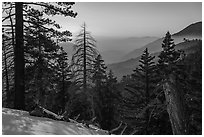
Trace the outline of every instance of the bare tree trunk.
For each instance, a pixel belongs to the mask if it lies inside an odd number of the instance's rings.
[[[123,129],[120,134],[120,135],[124,135],[123,134],[127,127],[127,126],[126,122],[125,125]]]
[[[6,83],[6,94],[7,102],[8,104],[10,100],[9,99],[9,82],[8,73],[7,62],[6,58],[7,58],[5,51],[6,50],[3,50],[4,58],[3,56],[4,60],[5,71]]]
[[[87,76],[86,71],[87,71],[86,68],[86,28],[85,27],[86,27],[84,23],[84,47],[83,46],[84,50],[83,55],[84,53],[83,57],[84,61],[82,62],[84,63],[83,66],[83,89],[85,93],[86,91],[87,86],[86,83],[86,74]]]
[[[7,61],[6,48],[6,46],[4,40],[3,41],[3,49],[2,47],[3,52],[3,56],[5,69],[6,85],[6,103],[8,106],[9,102],[9,81],[8,74]]]
[[[12,45],[14,50],[15,44],[15,42],[14,37],[15,39],[14,32],[14,24],[11,16],[11,12],[12,8],[11,8],[9,13],[11,26],[12,34],[11,32],[12,36]]]
[[[14,108],[24,110],[25,108],[25,99],[24,95],[25,91],[24,71],[24,65],[25,67],[24,58],[24,48],[23,31],[23,3],[21,2],[17,2],[15,3],[16,25],[15,29],[16,29],[15,33],[16,43],[14,50],[14,62],[15,68],[14,66],[15,74],[15,95],[14,104]]]
[[[4,45],[5,43],[3,39],[3,54],[5,69],[6,85],[6,99],[7,105],[8,107],[10,103],[11,105],[11,94],[9,89],[10,85],[9,83],[8,68],[9,70],[7,62],[7,57],[6,50],[7,46],[11,46],[9,45]],[[11,25],[11,31],[12,29],[11,35],[12,35],[11,37],[12,41],[12,45],[11,45],[14,50],[14,43],[15,45],[14,41],[14,37],[15,39],[14,34],[14,27],[12,18],[11,14],[12,10],[12,4],[11,7],[8,13],[9,14],[9,18]]]
[[[15,34],[14,29],[14,25],[11,14],[12,10],[12,8],[10,8],[9,14],[9,18],[11,25],[11,29],[12,33],[11,34],[12,38],[11,36],[12,40],[12,45],[14,51],[15,45],[15,36],[14,32]],[[7,102],[11,102],[11,97],[12,99],[11,95],[11,91],[9,89],[9,85],[10,87],[9,83],[9,79],[7,79],[8,81],[8,87],[7,98]],[[11,6],[12,6],[12,5],[11,4]]]
[[[163,88],[164,91],[167,104],[167,111],[169,115],[170,120],[172,129],[174,135],[183,135],[187,134],[186,124],[184,112],[183,96],[182,94],[179,90],[176,85],[176,80],[174,74],[170,75],[168,81],[164,83]]]
[[[84,45],[83,49],[84,47],[83,51],[84,49],[83,56],[83,88],[84,92],[87,96],[88,100],[89,101],[91,106],[90,105],[91,109],[90,107],[91,110],[90,110],[92,114],[91,113],[93,119],[94,116],[95,118],[94,104],[93,100],[93,96],[89,93],[88,94],[87,87],[87,69],[86,62],[87,64],[86,59],[86,55],[87,57],[86,52],[86,45],[87,47],[86,42],[86,38],[87,40],[86,35],[86,27],[85,22],[83,27],[84,31],[83,29],[84,33]]]

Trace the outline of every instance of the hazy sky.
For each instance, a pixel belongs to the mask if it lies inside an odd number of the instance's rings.
[[[153,36],[162,37],[168,30],[172,33],[177,32],[190,24],[202,20],[202,2],[177,2],[169,3],[165,2],[161,3],[157,2],[147,2],[143,3],[139,2],[76,2],[72,9],[77,12],[78,12],[78,16],[75,18],[68,18],[64,19],[63,17],[55,17],[59,23],[63,26],[63,28],[71,31],[74,33],[80,30],[80,26],[85,22],[86,22],[89,31],[95,36],[132,37]]]

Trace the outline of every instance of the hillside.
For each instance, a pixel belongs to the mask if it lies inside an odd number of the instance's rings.
[[[97,47],[99,51],[103,52],[107,51],[116,50],[127,52],[129,52],[135,49],[135,48],[139,48],[144,46],[149,43],[159,38],[157,37],[126,37],[113,37],[101,36],[97,36],[93,38],[95,38],[97,42]]]
[[[30,116],[28,112],[24,111],[17,110],[5,108],[2,108],[2,134],[5,135],[103,135],[107,134],[106,131],[102,130],[96,130],[84,127],[75,123],[61,121],[57,121],[47,118],[38,117]]]
[[[104,51],[99,53],[101,54],[103,59],[105,62],[105,64],[110,64],[122,61],[119,59],[126,54],[128,53],[122,50],[107,50],[109,51]]]
[[[106,64],[112,64],[110,63],[120,62],[122,57],[128,53],[129,52],[135,49],[135,48],[139,48],[144,46],[149,43],[159,38],[155,37],[136,37],[122,38],[116,37],[118,38],[102,37],[96,37],[97,43],[97,48],[101,54]]]
[[[190,25],[182,30],[174,34],[174,36],[198,36],[198,37],[202,36],[202,22],[198,22],[194,23]]]
[[[129,60],[117,63],[107,65],[109,71],[111,69],[116,77],[117,77],[118,80],[122,80],[120,79],[125,75],[131,74],[135,68],[139,65],[139,62],[140,56],[138,57],[133,59],[129,59]],[[153,56],[157,56],[159,55],[158,51],[157,53],[151,54]],[[157,59],[156,57],[154,61],[158,60]]]
[[[191,39],[202,39],[202,22],[198,22],[193,24],[192,24],[188,26],[182,30],[177,33],[173,34],[172,37],[174,40],[175,44],[181,43],[182,42],[184,38]],[[161,51],[162,47],[161,46],[163,39],[164,38],[160,38],[146,45],[145,46],[138,49],[133,50],[133,51],[125,55],[122,59],[123,60],[127,60],[133,58],[135,58],[141,55],[146,48],[148,48],[149,52],[152,53],[153,53]]]
[[[108,65],[108,69],[111,69],[114,73],[116,77],[117,75],[117,77],[119,81],[122,77],[122,76],[126,75],[131,74],[134,69],[139,65],[139,63],[140,55],[139,57],[132,59],[130,59],[126,61],[121,62]],[[184,50],[186,54],[190,54],[196,52],[198,48],[199,42],[200,42],[202,41],[191,40],[193,41],[188,41],[182,42],[177,44],[175,48],[176,50],[180,50],[180,49]],[[158,59],[157,55],[158,56],[160,52],[157,52],[150,55],[154,56],[155,56],[154,62],[155,61],[156,63]]]

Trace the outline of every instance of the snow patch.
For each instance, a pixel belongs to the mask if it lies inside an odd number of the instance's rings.
[[[94,130],[77,125],[74,123],[61,121],[57,121],[47,118],[30,116],[28,112],[24,111],[17,110],[5,108],[2,108],[2,134],[5,135],[104,135],[108,134],[105,131],[101,130]]]

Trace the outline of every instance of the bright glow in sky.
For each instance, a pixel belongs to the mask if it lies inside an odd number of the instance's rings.
[[[168,30],[172,33],[177,32],[189,25],[195,22],[202,20],[202,2],[171,2],[173,3],[165,2],[162,3],[158,2],[105,2],[77,2],[72,6],[73,11],[78,12],[77,18],[69,18],[64,19],[64,17],[55,17],[56,21],[63,26],[63,29],[67,29],[74,33],[78,32],[81,28],[79,27],[85,22],[86,22],[88,29],[93,35],[97,36],[128,37],[132,37],[153,36],[162,37]]]

